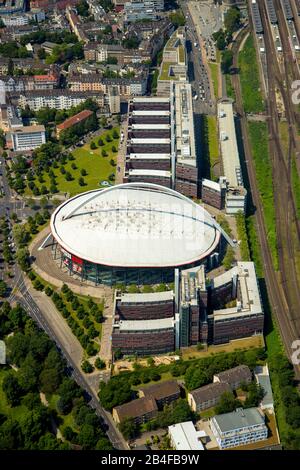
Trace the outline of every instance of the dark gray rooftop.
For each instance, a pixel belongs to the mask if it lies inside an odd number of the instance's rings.
[[[240,429],[254,426],[264,424],[265,420],[264,416],[261,414],[257,408],[251,408],[245,409],[240,408],[230,413],[218,415],[213,418],[217,423],[222,433],[233,431]]]

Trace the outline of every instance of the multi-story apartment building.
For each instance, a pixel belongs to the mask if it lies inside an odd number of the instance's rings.
[[[22,70],[25,75],[29,71],[36,70],[43,71],[47,75],[51,75],[58,76],[60,72],[59,66],[55,65],[48,65],[43,62],[31,58],[17,59],[12,59],[0,57],[0,75],[4,76],[8,74],[9,64],[11,60],[15,71],[16,70]]]
[[[51,90],[57,87],[59,83],[59,77],[54,75],[40,75],[28,76],[24,75],[19,77],[5,76],[0,76],[0,82],[3,82],[7,93],[20,93],[25,91],[40,90]]]
[[[129,23],[138,21],[143,20],[154,20],[158,17],[157,12],[159,11],[163,11],[164,7],[164,0],[131,0],[130,2],[126,2],[124,6],[125,18],[125,23]]]
[[[120,97],[119,88],[115,85],[110,85],[112,86],[108,86],[108,102],[111,114],[119,114],[121,109]]]
[[[11,140],[11,144],[12,150],[17,151],[28,151],[33,150],[37,148],[46,142],[45,131],[45,127],[39,125],[35,126],[24,126],[10,130],[7,141]]]
[[[125,78],[121,77],[111,78],[104,78],[99,74],[74,74],[67,80],[71,91],[82,92],[88,91],[93,92],[102,92],[108,95],[111,85],[117,88],[120,96],[126,97],[144,95],[147,89],[148,72],[144,72],[138,77]]]
[[[104,62],[113,57],[117,59],[119,65],[123,65],[133,63],[138,63],[145,62],[151,60],[152,56],[152,49],[143,45],[138,49],[127,49],[120,45],[116,44],[103,44],[94,42],[96,43],[90,43],[85,45],[84,49],[84,53],[85,59],[89,61]]]
[[[223,394],[227,392],[231,392],[231,389],[229,385],[225,383],[212,383],[191,391],[188,394],[188,402],[191,408],[195,412],[199,412],[212,407],[216,406],[220,400]]]
[[[140,424],[144,423],[157,416],[158,412],[158,408],[155,399],[151,397],[152,398],[139,398],[113,408],[113,418],[116,423],[121,423],[127,418],[133,419],[135,424]]]
[[[210,421],[210,427],[212,431],[220,449],[224,449],[254,443],[268,438],[268,429],[265,423],[265,415],[256,408],[250,408],[246,409],[238,408],[238,409],[230,413],[214,416]]]
[[[104,107],[104,94],[100,92],[76,92],[64,89],[56,89],[54,90],[32,91],[21,93],[18,99],[18,103],[21,108],[25,108],[27,106],[35,111],[45,107],[60,109],[70,109],[70,108],[78,105],[89,98],[94,99],[98,103],[100,107]]]
[[[240,365],[233,368],[219,373],[214,375],[213,380],[214,383],[225,383],[229,385],[231,390],[235,390],[239,388],[243,383],[249,384],[252,380],[252,375],[251,371],[247,365]]]
[[[25,0],[7,0],[6,2],[2,1],[0,5],[0,16],[10,16],[14,14],[24,12],[26,7],[25,2]]]
[[[20,14],[20,13],[8,15],[4,15],[1,17],[3,22],[7,27],[16,26],[21,26],[28,25],[30,21],[32,21],[41,22],[45,20],[45,12],[42,10],[38,9],[28,12],[24,13]]]

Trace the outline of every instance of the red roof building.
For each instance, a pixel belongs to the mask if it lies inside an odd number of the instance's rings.
[[[67,119],[62,123],[56,126],[56,130],[57,136],[58,138],[61,132],[70,128],[77,124],[81,123],[87,119],[91,116],[92,116],[93,112],[89,110],[83,110],[77,114]]]

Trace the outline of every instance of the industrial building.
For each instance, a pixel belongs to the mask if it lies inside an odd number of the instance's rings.
[[[220,449],[224,449],[248,444],[267,439],[268,435],[268,429],[265,423],[265,415],[256,408],[251,408],[245,409],[239,408],[232,412],[215,416],[210,421],[210,427],[212,431]]]
[[[132,0],[125,3],[124,6],[125,19],[125,23],[129,23],[138,21],[147,20],[152,21],[158,18],[157,11],[163,11],[164,7],[164,0]]]

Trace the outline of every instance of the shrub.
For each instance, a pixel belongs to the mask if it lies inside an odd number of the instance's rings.
[[[95,366],[97,369],[101,369],[100,370],[105,368],[105,362],[100,358],[98,356],[95,362]]]

